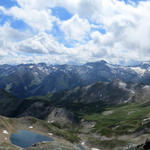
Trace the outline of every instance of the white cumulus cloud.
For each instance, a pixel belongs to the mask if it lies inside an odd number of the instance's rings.
[[[65,34],[65,38],[68,40],[74,40],[83,42],[81,41],[84,40],[88,34],[90,30],[90,26],[89,22],[85,19],[78,18],[80,17],[78,15],[74,15],[72,18],[66,21],[63,21],[60,26],[60,28]]]
[[[150,17],[149,13],[150,9],[150,1],[143,1],[136,5],[132,3],[126,5],[123,1],[115,0],[53,0],[49,1],[45,0],[16,0],[20,6],[14,6],[8,9],[0,5],[0,12],[6,15],[13,17],[14,20],[23,20],[28,26],[32,28],[32,31],[28,30],[22,31],[15,29],[11,26],[11,22],[7,21],[2,25],[0,25],[0,31],[1,35],[0,40],[0,51],[1,63],[8,63],[12,61],[16,63],[29,62],[38,62],[43,61],[51,63],[84,63],[88,61],[96,61],[102,59],[108,60],[113,63],[123,63],[128,64],[134,60],[142,61],[143,60],[150,60]],[[71,18],[65,21],[53,16],[52,9],[56,7],[62,7],[68,11],[72,16]],[[59,30],[64,33],[64,37],[61,37],[62,41],[58,40],[60,36],[58,32],[57,38],[51,33],[55,28],[54,22],[57,23]],[[65,43],[73,42],[72,48]],[[105,34],[101,33],[101,29],[105,30]],[[17,56],[18,60],[14,60]]]

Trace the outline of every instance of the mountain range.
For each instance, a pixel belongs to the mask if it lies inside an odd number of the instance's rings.
[[[82,65],[48,65],[43,63],[37,64],[31,64],[9,65],[0,65],[0,88],[12,93],[15,96],[19,98],[25,98],[30,96],[45,95],[59,91],[65,90],[72,89],[78,86],[84,86],[95,83],[99,81],[110,82],[114,80],[119,79],[126,82],[136,82],[150,85],[150,63],[148,62],[142,63],[138,65],[134,66],[122,66],[110,64],[104,61],[100,61],[96,62],[89,63]]]

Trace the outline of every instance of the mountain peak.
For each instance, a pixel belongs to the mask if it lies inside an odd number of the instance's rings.
[[[102,61],[90,62],[86,63],[86,65],[100,65],[98,64],[104,65],[108,63],[104,60],[100,60]]]

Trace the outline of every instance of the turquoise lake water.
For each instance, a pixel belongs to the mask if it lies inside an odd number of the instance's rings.
[[[53,141],[53,139],[47,136],[32,132],[25,130],[20,130],[17,132],[12,134],[10,138],[11,143],[15,145],[23,148],[27,148],[33,145],[34,144],[45,141]]]
[[[10,140],[12,144],[13,144],[22,148],[27,148],[33,145],[34,144],[45,141],[54,141],[53,139],[47,136],[36,133],[26,130],[20,130],[15,133],[11,134]],[[85,148],[83,146],[79,145],[77,145],[81,150],[85,150]]]

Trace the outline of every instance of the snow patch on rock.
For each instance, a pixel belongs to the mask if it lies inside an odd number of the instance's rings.
[[[93,148],[91,149],[94,150],[99,150],[101,149]]]
[[[48,135],[53,136],[53,133],[48,133]]]
[[[131,69],[135,71],[138,75],[143,76],[146,71],[146,69],[143,69],[139,67],[131,67]]]
[[[7,130],[3,130],[3,134],[8,134],[8,131]]]
[[[31,69],[35,66],[32,65],[28,67],[30,68]]]

